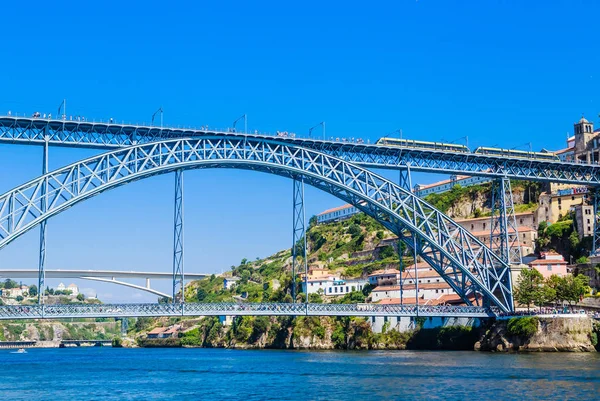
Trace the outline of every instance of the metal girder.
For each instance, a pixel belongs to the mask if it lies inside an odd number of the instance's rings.
[[[42,221],[40,225],[39,252],[38,277],[38,304],[44,304],[45,280],[46,249],[46,227],[47,221]],[[46,175],[48,172],[48,141],[46,140],[43,146],[43,152],[42,175]],[[45,212],[47,208],[47,183],[45,179],[41,187],[42,194],[40,204],[42,212]]]
[[[302,241],[302,246],[300,250],[303,263],[306,289],[308,293],[307,280],[308,271],[307,264],[306,222],[304,204],[304,181],[303,176],[297,179],[293,179],[293,227],[292,250],[292,302],[296,302],[296,269],[297,265],[298,249],[297,249],[299,241]],[[308,302],[308,294],[306,294],[306,302]]]
[[[486,318],[496,316],[495,311],[487,307],[467,306],[426,306],[406,305],[350,304],[256,303],[189,303],[185,304],[161,303],[150,303],[146,304],[97,304],[0,306],[0,320],[33,319],[97,318],[105,317],[110,318],[177,316],[273,316],[360,316],[364,317],[383,316],[390,316],[407,317],[412,316],[435,317],[473,317]]]
[[[527,180],[568,183],[595,186],[600,186],[600,166],[596,165],[534,160],[525,158],[508,158],[497,156],[436,150],[414,149],[380,145],[327,141],[308,138],[284,138],[267,135],[252,134],[244,136],[249,139],[268,140],[313,149],[365,167],[398,169],[410,164],[413,171],[442,172],[475,176],[504,177]],[[119,148],[161,140],[177,138],[198,138],[218,136],[225,138],[241,135],[236,133],[180,128],[163,128],[137,125],[39,119],[9,116],[0,117],[0,142],[28,144],[44,143],[44,132],[48,131],[48,140],[51,145],[75,147],[108,148]]]
[[[327,192],[357,207],[404,240],[410,248],[415,244],[402,234],[407,231],[417,238],[419,256],[433,267],[466,303],[479,302],[482,297],[506,312],[513,310],[509,266],[464,228],[423,200],[386,179],[364,168],[316,151],[293,145],[240,136],[228,138],[216,136],[197,139],[178,139],[134,146],[92,157],[49,173],[11,190],[0,197],[0,248],[47,219],[86,199],[109,189],[151,176],[183,169],[229,167],[261,171],[290,178],[303,177],[305,183]],[[41,210],[41,184],[47,182],[48,207],[46,213]]]
[[[517,226],[510,180],[507,178],[493,180],[492,187],[491,217],[490,232],[490,248],[505,262],[509,264],[521,264],[521,250]]]
[[[175,191],[174,214],[174,234],[173,257],[173,281],[172,302],[177,302],[176,296],[179,291],[181,291],[181,297],[180,302],[185,302],[184,285],[184,213],[183,190],[183,169],[177,169],[175,172]]]
[[[399,258],[399,281],[398,281],[400,289],[400,305],[404,304],[404,277],[406,272],[407,279],[413,279],[416,285],[418,285],[416,280],[417,270],[416,262],[417,264],[416,252],[412,252],[415,255],[414,260],[415,272],[414,276],[411,272],[405,270],[403,263],[404,252],[402,252],[402,244],[405,242],[399,238],[399,240],[397,245]],[[399,169],[399,186],[405,190],[410,192],[412,189],[412,182],[410,170],[410,166],[408,164],[405,169]],[[418,286],[415,295],[415,303],[418,304]],[[416,244],[413,243],[413,250],[416,249]],[[402,231],[402,226],[398,229]]]

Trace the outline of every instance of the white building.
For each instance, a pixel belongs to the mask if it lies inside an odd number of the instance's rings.
[[[60,291],[64,291],[66,289],[65,285],[61,282],[57,287],[56,290]]]
[[[235,287],[240,279],[239,277],[225,277],[224,279],[223,286],[224,284],[224,289],[229,290]]]
[[[463,187],[479,184],[491,181],[489,177],[473,177],[469,176],[453,175],[448,180],[444,180],[430,184],[422,185],[424,184],[415,184],[413,191],[418,197],[423,197],[433,193],[442,193],[451,190],[454,186],[459,185]]]
[[[317,279],[310,279],[307,281],[308,287],[308,294],[320,294],[328,296],[336,296],[343,295],[355,291],[362,291],[363,287],[368,284],[368,281],[363,279],[353,279],[347,280],[334,276],[330,276],[326,277],[322,277]],[[302,291],[307,294],[306,284],[303,280],[302,285]]]
[[[389,285],[398,284],[400,276],[399,270],[395,269],[385,269],[381,270],[377,270],[371,273],[368,277],[369,284],[376,286],[379,285]]]
[[[349,204],[346,204],[341,206],[329,209],[317,215],[317,223],[324,223],[332,221],[339,221],[350,217],[355,214],[361,211],[354,206]]]
[[[77,286],[73,283],[71,283],[71,284],[67,286],[66,290],[71,291],[71,295],[76,296],[79,294],[79,290]]]
[[[445,295],[455,294],[455,292],[446,281],[442,279],[436,271],[426,263],[420,262],[415,265],[407,266],[403,273],[402,289],[396,279],[400,277],[394,273],[395,269],[374,272],[369,278],[370,283],[377,286],[371,291],[371,302],[378,303],[385,300],[399,300],[401,294],[406,303],[410,303],[414,304],[416,299],[423,300],[435,300],[439,299]],[[417,292],[417,283],[418,285],[418,297],[416,296]]]

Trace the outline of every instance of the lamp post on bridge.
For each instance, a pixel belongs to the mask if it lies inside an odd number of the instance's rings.
[[[62,110],[62,119],[65,120],[66,120],[66,99],[63,99],[63,100],[59,106],[57,114],[57,117],[61,116],[61,108]]]
[[[322,126],[323,141],[324,140],[326,139],[326,131],[325,122],[323,121],[312,127],[308,129],[309,138],[312,137],[312,131],[316,128],[320,126]]]
[[[152,116],[151,120],[151,124],[154,125],[154,121],[156,114],[160,113],[160,127],[162,130],[163,126],[163,112],[162,105]]]
[[[236,119],[233,123],[233,129],[234,133],[235,131],[236,124],[239,120],[244,119],[244,134],[247,134],[247,114],[243,114],[243,115]]]

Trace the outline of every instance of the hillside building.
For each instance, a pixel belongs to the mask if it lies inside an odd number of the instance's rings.
[[[540,272],[544,278],[548,278],[552,275],[556,275],[560,277],[564,277],[568,274],[567,269],[567,263],[561,255],[557,253],[553,252],[542,252],[541,258],[533,261],[528,264],[530,268],[533,268]]]

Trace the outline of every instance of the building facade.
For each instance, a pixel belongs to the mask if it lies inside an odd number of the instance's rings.
[[[528,264],[530,268],[533,268],[540,272],[544,278],[548,278],[552,275],[556,275],[560,277],[564,277],[568,274],[567,269],[567,263],[561,255],[557,253],[553,252],[542,252],[541,258],[533,261]]]

